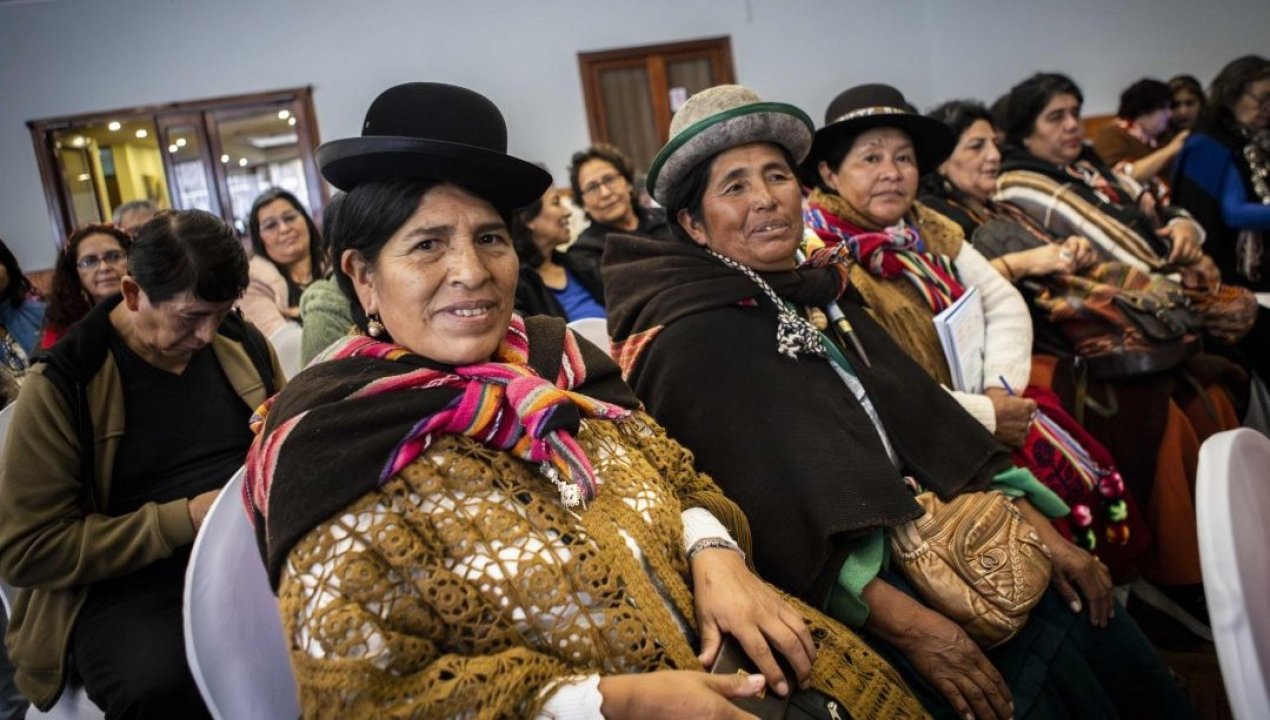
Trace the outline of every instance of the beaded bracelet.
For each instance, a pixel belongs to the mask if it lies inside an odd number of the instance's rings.
[[[698,540],[689,548],[686,555],[689,564],[697,554],[704,550],[718,548],[731,550],[741,555],[743,561],[746,557],[744,551],[733,541],[729,539],[720,537],[706,537]]]

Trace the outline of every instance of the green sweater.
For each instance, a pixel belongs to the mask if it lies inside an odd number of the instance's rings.
[[[301,297],[299,306],[302,320],[301,367],[306,367],[310,361],[337,339],[348,334],[354,325],[349,301],[339,288],[335,280],[324,278],[313,282],[305,290]]]

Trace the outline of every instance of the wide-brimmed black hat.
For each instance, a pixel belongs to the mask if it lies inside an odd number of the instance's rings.
[[[914,145],[920,172],[924,174],[933,170],[951,154],[956,142],[951,130],[943,123],[920,114],[895,87],[883,84],[866,84],[850,88],[842,92],[831,102],[826,111],[824,126],[816,132],[810,152],[799,168],[799,178],[807,186],[815,185],[819,179],[818,165],[839,142],[875,128],[892,127],[902,130],[909,136]]]
[[[367,110],[361,136],[325,142],[317,150],[317,161],[323,177],[339,190],[348,191],[367,181],[428,180],[452,182],[479,194],[499,208],[512,210],[527,206],[540,198],[552,182],[550,174],[541,167],[508,155],[506,125],[500,111],[489,99],[469,89],[441,83],[417,82],[393,86],[379,95]]]

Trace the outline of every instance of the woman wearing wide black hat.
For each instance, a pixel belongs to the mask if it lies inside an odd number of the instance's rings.
[[[346,194],[327,236],[358,326],[366,333],[338,341],[295,378],[267,409],[248,463],[247,490],[268,571],[278,594],[305,717],[534,717],[743,717],[727,700],[751,697],[767,682],[779,696],[812,685],[842,699],[854,716],[916,717],[921,711],[893,670],[848,632],[808,607],[783,599],[748,570],[741,550],[749,547],[746,519],[645,413],[606,354],[568,332],[559,318],[521,318],[512,312],[518,265],[507,226],[510,212],[541,197],[551,178],[538,167],[507,155],[503,117],[489,100],[467,89],[432,83],[413,83],[388,89],[370,106],[362,136],[328,143],[317,150],[323,176]],[[726,631],[754,658],[763,675],[706,675]],[[795,676],[782,676],[772,654],[786,657]],[[798,693],[827,707],[826,695]]]

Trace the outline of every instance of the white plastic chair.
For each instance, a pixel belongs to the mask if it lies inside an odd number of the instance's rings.
[[[25,715],[29,720],[104,720],[104,713],[88,697],[83,686],[74,684],[68,682],[58,700],[49,711],[43,712],[33,706],[29,707]],[[8,439],[7,435],[14,411],[15,405],[11,403],[0,410],[0,455],[2,455]],[[17,589],[0,579],[0,596],[6,617],[10,616],[17,593]]]
[[[1205,441],[1200,451],[1197,478],[1197,518],[1202,571],[1210,619],[1223,679],[1234,716],[1240,720],[1270,718],[1270,566],[1270,439],[1246,427],[1216,434]]]
[[[293,322],[287,322],[267,339],[277,353],[279,361],[286,378],[291,380],[303,367],[301,362],[302,350],[302,329],[299,323]]]
[[[242,488],[245,469],[239,469],[212,505],[195,540],[187,570],[184,600],[184,628],[186,653],[190,669],[212,716],[220,720],[236,720],[242,718],[297,718],[300,714],[296,687],[276,599],[272,592],[256,545],[255,534],[242,506]]]
[[[567,323],[568,327],[595,345],[607,354],[612,356],[611,343],[607,328],[607,321],[602,318],[584,318]]]

